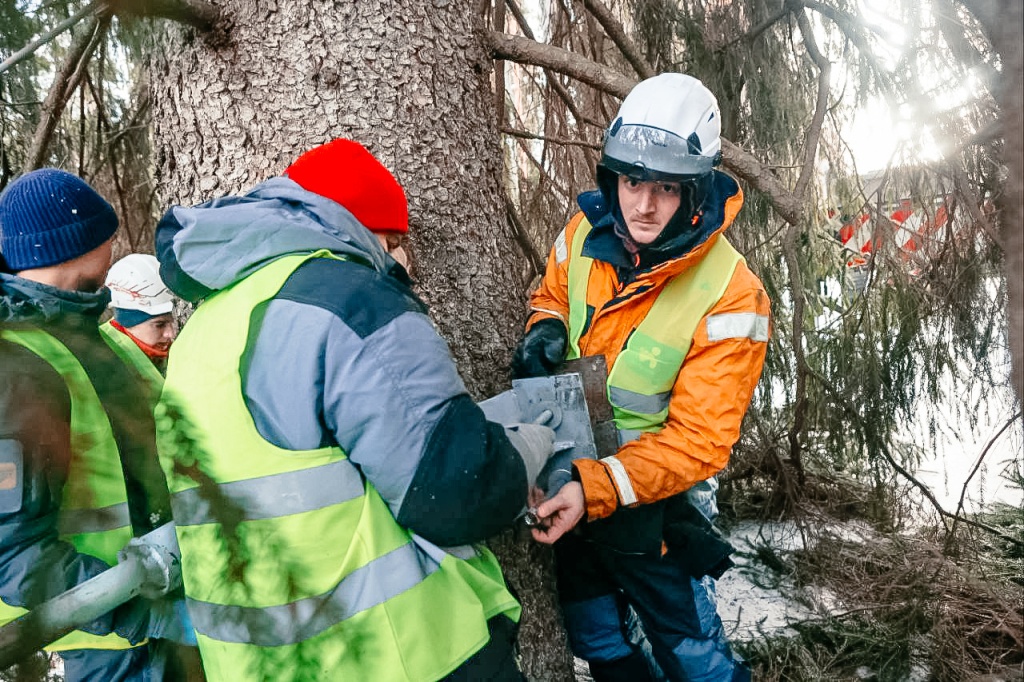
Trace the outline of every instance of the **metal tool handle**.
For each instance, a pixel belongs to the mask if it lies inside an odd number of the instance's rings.
[[[173,523],[167,523],[142,537],[133,539],[119,554],[119,563],[97,575],[46,601],[0,628],[0,671],[7,668],[80,626],[98,618],[140,594],[148,598],[157,598],[180,586],[180,557]]]

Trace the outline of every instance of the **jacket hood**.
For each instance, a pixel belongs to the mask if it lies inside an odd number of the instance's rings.
[[[84,292],[68,291],[6,273],[0,272],[0,323],[52,323],[60,321],[70,321],[81,317],[89,324],[98,325],[98,319],[109,303],[110,293],[108,289],[103,288],[96,292]]]
[[[223,197],[192,207],[173,206],[165,214],[156,229],[156,250],[162,280],[175,294],[193,303],[230,286],[272,261],[287,255],[303,254],[322,249],[357,259],[384,274],[392,273],[397,264],[381,247],[375,235],[360,224],[350,212],[338,203],[305,190],[289,178],[277,177],[256,186],[244,195]]]

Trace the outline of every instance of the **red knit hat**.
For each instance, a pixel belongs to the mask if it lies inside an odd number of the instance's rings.
[[[392,174],[359,143],[347,139],[339,138],[307,151],[285,170],[284,174],[306,190],[339,203],[352,213],[362,225],[374,232],[408,233],[408,208],[405,193]]]

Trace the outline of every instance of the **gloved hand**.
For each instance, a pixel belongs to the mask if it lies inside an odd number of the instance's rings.
[[[171,640],[183,645],[197,646],[196,634],[186,607],[184,599],[180,598],[175,599],[167,598],[151,602],[149,625],[147,634],[150,639],[164,639]]]
[[[559,320],[550,318],[541,320],[534,324],[525,335],[514,352],[511,367],[512,379],[548,376],[565,360],[568,338],[566,326]]]
[[[534,486],[537,478],[548,459],[552,455],[555,433],[551,428],[542,425],[529,423],[518,423],[505,427],[505,433],[522,458],[526,469],[528,486]]]

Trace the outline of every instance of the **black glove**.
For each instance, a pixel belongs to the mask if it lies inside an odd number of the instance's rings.
[[[567,329],[561,321],[548,318],[539,321],[532,326],[514,351],[511,367],[512,379],[547,376],[565,361],[567,345]]]

